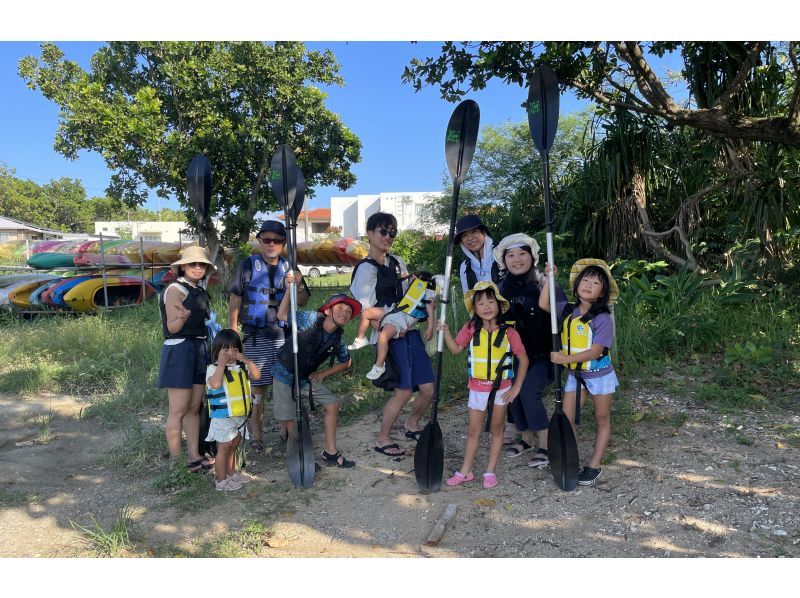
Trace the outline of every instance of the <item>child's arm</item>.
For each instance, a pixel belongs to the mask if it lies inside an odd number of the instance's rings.
[[[290,313],[291,302],[290,295],[290,291],[287,289],[279,305],[277,313],[277,319],[280,321],[288,321]]]
[[[428,341],[432,339],[435,327],[435,295],[426,305],[427,321],[427,325],[426,330],[423,336],[424,340]]]
[[[261,376],[260,370],[254,362],[250,359],[246,357],[241,353],[237,352],[236,355],[236,361],[244,363],[247,369],[248,375],[251,380],[259,380]]]
[[[548,263],[545,268],[545,283],[540,293],[539,302],[539,308],[548,313],[550,313],[549,277],[551,265]],[[554,277],[557,273],[557,266],[552,266]]]
[[[436,326],[437,330],[444,330],[444,339],[448,349],[452,354],[456,355],[462,352],[466,347],[457,344],[452,336],[446,323],[442,324],[437,321]]]
[[[339,372],[346,370],[352,366],[352,359],[347,361],[338,363],[330,367],[311,373],[308,377],[309,380],[313,382],[320,382],[326,378]]]
[[[564,364],[581,363],[596,359],[603,355],[606,348],[605,346],[601,344],[593,343],[591,348],[589,350],[570,355],[565,354],[561,352],[551,352],[551,361],[554,363],[564,365]]]
[[[208,387],[215,389],[222,387],[226,363],[222,354],[220,354],[215,372],[206,380]]]

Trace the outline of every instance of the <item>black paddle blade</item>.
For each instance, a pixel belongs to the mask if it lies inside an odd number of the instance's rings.
[[[448,168],[455,184],[460,184],[468,172],[475,150],[479,128],[480,112],[478,104],[472,100],[465,100],[460,103],[453,112],[449,121],[446,132],[445,151]]]
[[[209,212],[211,193],[211,164],[207,157],[201,154],[197,154],[190,162],[187,172],[187,190],[190,204],[197,213],[197,219],[199,223],[203,223]]]
[[[578,483],[579,467],[579,461],[576,438],[572,427],[566,415],[558,410],[551,418],[548,431],[548,451],[551,471],[556,485],[561,489],[567,491],[575,489]]]
[[[287,464],[290,481],[298,488],[308,488],[313,485],[315,474],[315,463],[312,438],[306,417],[302,417],[287,438]]]
[[[559,110],[559,94],[558,81],[553,70],[546,66],[540,66],[532,75],[530,83],[527,108],[530,131],[534,142],[539,152],[543,154],[552,148],[558,124]]]
[[[416,448],[414,461],[416,481],[420,489],[436,493],[440,490],[443,474],[444,460],[442,431],[437,421],[431,421],[424,428],[419,437]]]
[[[297,165],[295,156],[291,147],[287,145],[279,145],[276,150],[271,162],[271,170],[269,180],[271,188],[273,193],[287,217],[290,215],[295,200],[297,187]]]
[[[304,176],[301,169],[297,167],[296,193],[293,204],[291,208],[291,218],[294,223],[296,223],[298,217],[302,210],[305,198],[305,192],[306,190]]]

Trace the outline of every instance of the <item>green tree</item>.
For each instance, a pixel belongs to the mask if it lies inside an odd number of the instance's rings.
[[[211,211],[225,222],[225,242],[236,244],[246,239],[254,227],[254,214],[278,209],[266,183],[271,158],[278,143],[292,145],[312,196],[315,185],[336,185],[344,191],[356,180],[349,167],[360,159],[360,141],[324,104],[325,96],[318,85],[344,84],[332,52],[308,52],[300,42],[111,42],[93,55],[88,73],[52,44],[43,44],[41,57],[27,56],[19,62],[19,73],[29,86],[60,106],[61,115],[54,148],[67,157],[75,159],[81,149],[100,152],[112,172],[108,194],[133,206],[143,203],[150,187],[162,198],[174,195],[182,206],[188,206],[185,171],[194,154],[205,153],[212,165],[213,174]],[[213,228],[206,230],[212,254],[220,243]],[[194,213],[187,207],[187,219],[194,225]]]

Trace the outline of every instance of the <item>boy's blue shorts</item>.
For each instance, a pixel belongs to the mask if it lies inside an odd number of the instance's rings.
[[[411,389],[416,390],[420,384],[434,383],[434,373],[431,361],[426,351],[424,343],[418,330],[411,330],[403,337],[390,341],[390,350],[400,373],[400,381],[396,388],[401,389]]]

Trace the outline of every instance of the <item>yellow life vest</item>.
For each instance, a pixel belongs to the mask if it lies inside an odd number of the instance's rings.
[[[513,365],[513,358],[509,359],[513,354],[506,330],[510,326],[506,323],[501,325],[497,331],[490,332],[482,328],[474,334],[470,344],[468,375],[473,378],[484,380],[493,380],[498,379],[498,367],[500,367],[499,380],[514,378]]]
[[[590,325],[592,318],[580,317],[574,317],[571,312],[563,321],[561,337],[562,352],[567,355],[574,355],[591,349],[593,342],[593,332]],[[611,364],[606,347],[603,353],[599,359],[581,362],[565,364],[570,370],[596,371],[606,367]]]
[[[425,292],[431,284],[419,278],[415,278],[409,285],[408,289],[393,311],[411,314],[419,306],[424,305]]]
[[[207,388],[207,401],[210,418],[219,418],[239,416],[249,416],[251,408],[251,386],[244,366],[237,364],[226,367],[222,386],[217,389]]]

